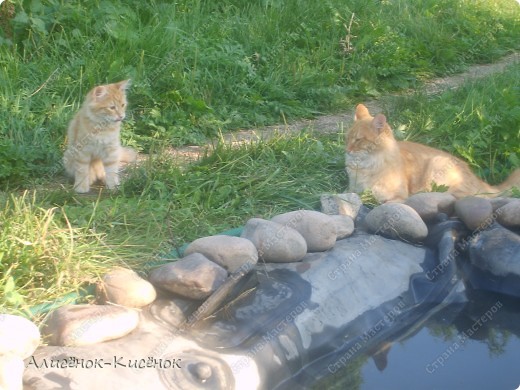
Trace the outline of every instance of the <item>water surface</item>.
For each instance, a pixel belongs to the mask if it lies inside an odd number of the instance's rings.
[[[406,339],[392,343],[386,354],[386,367],[381,370],[377,368],[375,361],[384,365],[384,358],[365,358],[360,369],[360,381],[354,387],[362,390],[383,389],[414,389],[437,390],[455,389],[459,390],[494,389],[514,390],[520,387],[520,300],[488,293],[472,293],[469,302],[465,305],[450,305],[432,317],[413,335]]]

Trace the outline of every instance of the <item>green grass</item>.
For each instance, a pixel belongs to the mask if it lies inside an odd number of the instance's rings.
[[[342,191],[348,186],[343,164],[343,133],[327,136],[309,132],[233,148],[219,145],[198,162],[183,167],[167,153],[168,146],[216,139],[219,133],[242,127],[279,123],[322,113],[353,109],[355,103],[390,91],[419,86],[424,79],[462,70],[472,63],[492,60],[519,47],[520,8],[514,0],[478,1],[360,1],[230,1],[124,2],[120,1],[84,3],[51,1],[11,2],[16,5],[11,34],[0,36],[0,224],[0,310],[27,313],[27,308],[77,290],[114,265],[124,265],[144,272],[146,263],[193,239],[243,225],[251,216],[268,218],[277,213],[302,208],[318,208],[320,193]],[[390,122],[401,136],[445,149],[467,159],[479,174],[496,183],[519,163],[518,64],[498,75],[434,97],[419,94],[385,101]],[[130,95],[131,109],[122,134],[125,142],[145,151],[160,151],[129,172],[118,192],[94,191],[88,195],[77,195],[63,179],[61,164],[65,127],[89,88],[96,84],[128,78],[134,79]],[[345,36],[351,19],[350,48]]]
[[[302,208],[318,208],[320,194],[324,192],[341,192],[346,185],[341,148],[342,135],[325,138],[303,133],[293,138],[279,138],[238,147],[220,146],[199,161],[180,170],[172,157],[166,154],[154,156],[129,172],[126,180],[117,193],[108,194],[102,190],[99,194],[77,195],[70,189],[46,189],[21,196],[14,194],[4,201],[5,207],[1,217],[4,222],[1,249],[4,276],[0,288],[3,293],[2,306],[11,310],[25,310],[31,305],[48,301],[66,293],[77,290],[85,281],[91,281],[114,265],[123,265],[144,271],[147,263],[183,244],[205,235],[215,234],[242,225],[252,216],[269,217],[281,212]]]
[[[102,245],[92,245],[96,243],[101,244],[101,236],[86,228],[73,227],[63,210],[37,201],[34,195],[26,192],[20,196],[13,195],[3,200],[0,215],[2,222],[0,233],[0,290],[2,294],[2,307],[23,310],[28,308],[27,302],[33,303],[45,301],[49,297],[57,297],[77,288],[90,280],[113,259],[102,249]]]
[[[399,98],[392,102],[393,108],[389,115],[394,128],[401,132],[402,137],[441,148],[462,158],[470,164],[475,172],[488,182],[495,184],[505,180],[512,170],[520,166],[520,108],[518,104],[520,100],[520,88],[516,80],[520,79],[520,64],[516,63],[501,73],[481,80],[466,83],[456,90],[446,92],[438,96],[428,97],[421,93]]]
[[[463,70],[468,64],[493,60],[520,47],[520,10],[515,0],[329,0],[325,1],[275,0],[252,1],[245,0],[150,2],[112,0],[86,2],[50,0],[16,1],[14,18],[0,22],[8,31],[0,34],[0,136],[0,158],[4,167],[0,181],[11,184],[30,178],[51,177],[60,170],[60,160],[65,128],[89,89],[97,84],[130,78],[134,81],[130,94],[131,111],[123,133],[124,141],[146,151],[158,142],[173,145],[200,143],[222,131],[283,122],[347,108],[360,99],[414,86],[424,79]]]
[[[120,190],[124,196],[133,197],[137,196],[148,201],[168,199],[171,206],[172,231],[177,232],[177,239],[180,243],[192,240],[204,234],[214,234],[224,230],[242,225],[245,221],[253,216],[268,216],[287,210],[298,208],[316,208],[319,204],[319,194],[328,191],[340,191],[346,186],[346,175],[342,172],[343,160],[341,150],[341,142],[335,136],[333,140],[303,133],[295,138],[278,137],[271,140],[248,144],[237,147],[220,146],[196,163],[181,172],[164,156],[156,158],[133,171]],[[183,229],[183,225],[189,225],[193,220],[194,226],[188,230]]]

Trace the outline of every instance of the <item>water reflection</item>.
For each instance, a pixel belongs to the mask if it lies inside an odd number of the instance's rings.
[[[520,300],[502,295],[472,291],[469,295],[469,301],[464,304],[451,304],[428,319],[423,325],[401,338],[382,342],[368,350],[362,351],[336,372],[314,384],[313,389],[424,389],[517,389],[520,384],[520,371],[517,366],[520,359]]]

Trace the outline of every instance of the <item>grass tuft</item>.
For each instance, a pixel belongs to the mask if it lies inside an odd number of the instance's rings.
[[[25,311],[36,302],[42,303],[74,291],[87,282],[91,281],[93,277],[114,262],[112,258],[98,248],[103,237],[91,230],[72,226],[66,215],[57,207],[43,208],[38,205],[34,193],[25,192],[22,196],[11,196],[3,200],[0,215],[2,222],[0,234],[0,288],[4,308]]]

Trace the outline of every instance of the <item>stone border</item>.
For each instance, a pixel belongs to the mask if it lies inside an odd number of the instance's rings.
[[[357,194],[322,194],[322,212],[311,210],[298,210],[278,215],[269,220],[254,217],[247,222],[240,236],[217,235],[201,238],[187,245],[182,258],[153,268],[146,280],[132,270],[116,268],[107,273],[96,287],[96,296],[99,304],[65,305],[51,312],[42,325],[41,334],[50,344],[63,347],[90,345],[122,337],[133,331],[140,323],[139,309],[153,303],[161,291],[167,290],[181,297],[201,300],[201,304],[195,311],[178,313],[179,331],[193,325],[213,313],[238,281],[252,270],[258,262],[300,262],[308,252],[322,252],[331,249],[339,239],[347,239],[357,229],[374,234],[368,236],[365,245],[352,256],[374,243],[369,238],[380,235],[414,244],[423,244],[430,234],[430,227],[450,221],[464,224],[468,233],[459,243],[458,248],[441,260],[433,272],[438,274],[466,248],[474,246],[480,235],[490,231],[501,224],[510,229],[520,230],[520,198],[496,198],[492,200],[476,197],[457,199],[447,193],[422,193],[413,195],[403,203],[386,203],[369,210],[362,204]],[[32,355],[40,343],[40,332],[36,326],[25,318],[3,314],[0,318],[0,340],[7,340],[0,344],[0,385],[9,384],[10,388],[17,388],[23,374],[23,360]],[[503,272],[516,275],[515,268],[507,269],[508,264],[494,264],[497,260],[492,257],[484,265],[494,278],[503,276]],[[353,257],[327,276],[333,282],[343,273],[347,273]],[[512,236],[513,246],[520,242],[520,236],[507,229]],[[11,341],[13,333],[23,336]],[[434,280],[437,275],[427,274],[428,279]],[[28,331],[18,332],[20,327],[25,327]],[[472,264],[479,269],[481,264]]]

